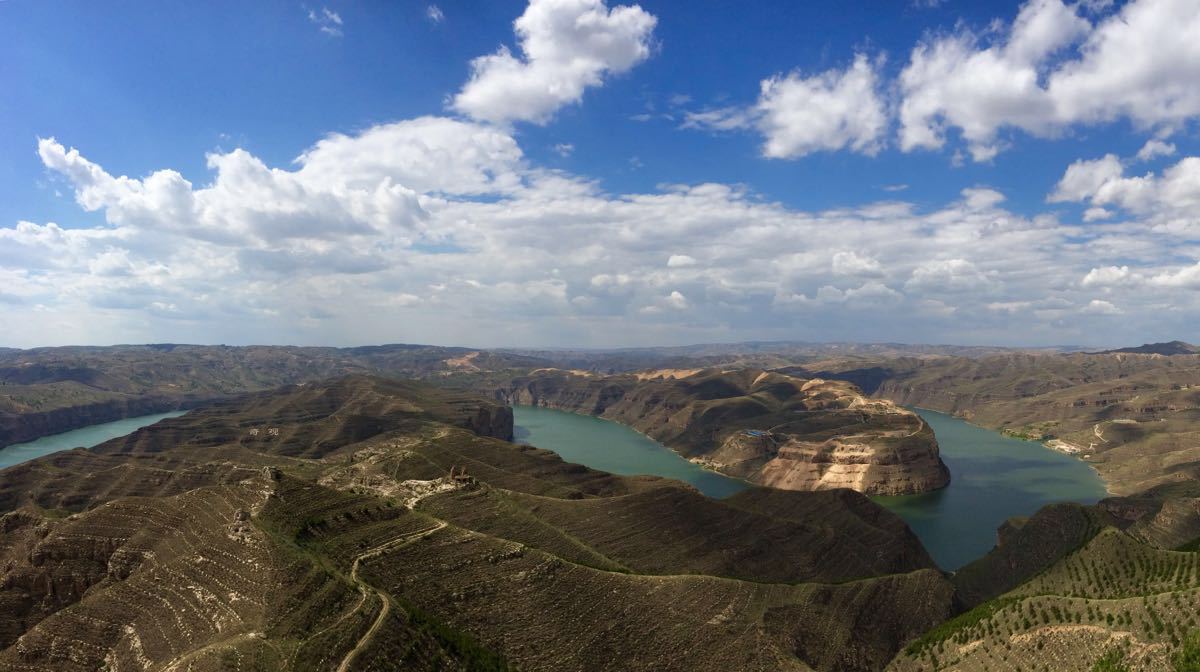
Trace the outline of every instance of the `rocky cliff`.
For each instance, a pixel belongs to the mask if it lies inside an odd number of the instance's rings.
[[[148,396],[114,398],[78,405],[55,408],[44,411],[13,413],[0,412],[0,447],[34,440],[41,437],[103,423],[139,416],[191,408],[201,403],[201,399],[152,395]]]
[[[1095,354],[1045,354],[1013,353],[972,359],[949,357],[922,359],[908,358],[869,363],[848,360],[824,363],[828,377],[855,379],[871,375],[880,381],[872,395],[899,403],[954,414],[973,423],[1021,437],[1045,442],[1048,447],[1077,456],[1095,467],[1113,495],[1131,495],[1154,487],[1200,479],[1200,431],[1196,420],[1200,412],[1200,354],[1163,355],[1114,352]]]
[[[598,416],[621,422],[653,437],[699,464],[752,482],[788,490],[819,490],[845,487],[869,494],[912,494],[944,487],[949,481],[949,471],[941,461],[933,432],[921,418],[889,401],[868,399],[850,382],[800,378],[759,370],[674,371],[602,377],[582,372],[544,369],[491,386],[490,394],[511,404],[543,406]]]
[[[508,406],[490,405],[480,403],[478,410],[473,414],[466,416],[461,425],[476,434],[511,441],[514,434],[514,421],[512,409]]]

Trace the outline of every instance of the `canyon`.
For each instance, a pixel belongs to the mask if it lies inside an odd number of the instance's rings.
[[[934,433],[919,416],[886,400],[870,399],[846,381],[801,378],[757,369],[719,370],[675,370],[608,376],[553,369],[542,369],[498,383],[488,378],[475,388],[509,404],[540,406],[604,417],[635,428],[705,467],[761,485],[787,490],[816,490],[846,488],[869,494],[913,494],[945,487],[951,475],[939,458]]]

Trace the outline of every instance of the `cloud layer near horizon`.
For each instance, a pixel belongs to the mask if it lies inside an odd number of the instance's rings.
[[[1110,219],[1086,225],[1061,222],[1051,213],[1028,219],[1005,209],[1003,194],[987,188],[967,189],[959,199],[926,212],[899,200],[818,212],[794,211],[731,184],[668,185],[653,193],[608,194],[586,178],[530,164],[512,135],[486,124],[425,116],[322,139],[299,157],[293,170],[271,167],[242,149],[208,156],[212,182],[199,188],[168,168],[139,179],[115,175],[52,138],[38,143],[44,164],[70,184],[82,209],[102,212],[108,225],[73,229],[27,222],[0,231],[0,273],[14,342],[181,338],[203,341],[277,340],[281,332],[305,342],[452,341],[484,345],[576,343],[598,345],[762,337],[888,339],[901,332],[911,340],[990,342],[1095,341],[1098,328],[1107,339],[1143,318],[1167,333],[1195,315],[1200,272],[1195,219],[1182,215],[1200,199],[1199,158],[1185,157],[1159,175],[1126,178],[1115,156],[1069,166],[1053,196],[1111,208]]]

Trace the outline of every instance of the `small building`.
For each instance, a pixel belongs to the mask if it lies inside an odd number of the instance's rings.
[[[477,481],[474,477],[469,475],[465,466],[459,472],[454,464],[450,469],[450,473],[449,478],[452,483],[468,486],[472,486],[477,485]]]

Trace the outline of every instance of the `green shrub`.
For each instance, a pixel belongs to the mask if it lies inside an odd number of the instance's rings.
[[[1176,672],[1200,672],[1200,629],[1190,633],[1184,640],[1182,645],[1172,658],[1173,666]]]
[[[1131,668],[1124,663],[1124,653],[1118,649],[1113,649],[1108,651],[1095,662],[1092,667],[1092,672],[1131,672]]]

